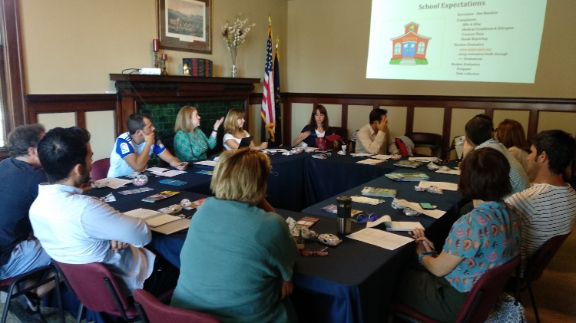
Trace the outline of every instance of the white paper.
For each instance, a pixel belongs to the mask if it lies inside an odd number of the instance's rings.
[[[123,214],[133,217],[146,220],[145,219],[162,214],[162,213],[159,212],[154,210],[141,208],[140,208],[125,212]]]
[[[411,238],[402,236],[384,231],[378,229],[370,228],[366,228],[359,231],[352,233],[346,237],[370,244],[389,250],[394,250],[414,240]]]
[[[447,174],[458,175],[458,177],[461,173],[462,172],[458,169],[452,169],[448,167],[442,167],[436,171],[436,173],[440,173]]]
[[[359,164],[375,165],[384,162],[384,160],[372,159],[366,159],[356,162]]]
[[[377,205],[381,203],[385,202],[385,200],[373,198],[362,196],[351,196],[351,198],[353,202],[366,204],[373,205]]]
[[[181,174],[185,174],[186,172],[187,171],[175,170],[170,170],[160,173],[153,173],[159,176],[168,177],[173,177]]]
[[[458,191],[458,184],[456,183],[442,182],[424,181],[420,181],[418,185],[418,187],[425,189],[429,188],[430,187],[435,187],[439,188],[443,190]]]
[[[152,227],[151,230],[160,233],[167,235],[184,230],[188,229],[190,225],[191,220],[190,219],[186,219],[180,218],[180,219],[165,224],[157,227]]]
[[[116,189],[124,186],[132,182],[133,181],[125,179],[117,178],[105,178],[98,180],[93,183],[95,187],[100,188],[104,187],[108,187],[112,189]]]
[[[217,161],[209,160],[205,160],[203,161],[196,162],[193,164],[208,166],[214,167],[216,166],[218,162]]]
[[[409,157],[409,161],[413,161],[430,162],[434,162],[434,163],[439,161],[441,160],[437,157]]]
[[[372,222],[367,222],[367,228],[375,227],[384,222],[388,231],[412,231],[415,229],[424,229],[421,223],[417,221],[414,222],[410,221],[392,221],[390,215],[384,215],[377,220]]]
[[[410,202],[406,200],[402,199],[395,199],[396,203],[401,206],[409,208],[415,211],[433,218],[438,219],[443,216],[446,212],[441,210],[425,210],[420,207],[419,203]]]
[[[373,155],[369,153],[368,153],[351,153],[350,155],[353,157],[368,157]]]
[[[370,157],[373,159],[383,160],[385,161],[392,158],[392,155],[388,155],[378,154]]]
[[[290,152],[286,149],[266,149],[262,152],[269,153],[288,153]]]
[[[153,173],[161,173],[169,170],[167,168],[155,167],[151,167],[146,170]]]
[[[181,217],[167,214],[160,214],[160,215],[149,218],[145,220],[147,224],[151,227],[157,227],[167,223],[181,219]]]

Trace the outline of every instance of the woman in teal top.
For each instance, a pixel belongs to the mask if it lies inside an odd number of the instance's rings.
[[[259,152],[246,148],[223,152],[215,169],[211,184],[215,197],[207,199],[193,217],[180,256],[181,261],[180,276],[171,302],[172,306],[200,311],[213,315],[223,322],[288,322],[295,321],[295,317],[287,298],[294,288],[291,281],[297,253],[296,247],[284,219],[274,212],[265,199],[268,178],[271,168],[268,157]]]
[[[433,243],[426,238],[422,230],[416,230],[412,233],[416,240],[416,248],[421,266],[420,270],[410,270],[404,276],[399,285],[398,298],[400,302],[436,320],[444,322],[454,321],[475,283],[490,269],[507,263],[519,254],[520,236],[520,228],[519,217],[503,202],[503,198],[511,192],[512,188],[509,177],[510,166],[503,154],[493,148],[482,148],[467,155],[462,163],[459,189],[463,197],[478,201],[477,206],[470,212],[462,216],[453,224],[440,255],[435,251]]]
[[[208,138],[200,128],[200,117],[196,108],[189,106],[185,106],[180,109],[177,115],[174,129],[175,133],[174,140],[174,148],[176,156],[182,161],[194,162],[207,159],[207,151],[215,148],[217,143],[216,139],[218,129],[223,122],[223,118],[216,120],[213,126],[213,130]]]

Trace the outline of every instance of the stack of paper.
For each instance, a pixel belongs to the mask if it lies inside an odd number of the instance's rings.
[[[157,211],[143,208],[139,208],[123,213],[126,215],[144,220],[147,224],[153,230],[165,234],[169,234],[183,230],[188,228],[190,223],[190,219],[183,219],[182,217],[161,213]]]
[[[429,178],[428,174],[422,173],[398,173],[395,172],[391,173],[385,174],[386,177],[393,180],[398,181],[417,181],[428,180]]]
[[[360,164],[374,165],[379,164],[384,162],[384,160],[374,159],[366,159],[356,162]]]
[[[208,166],[215,167],[217,165],[217,161],[207,160],[203,161],[196,162],[193,164]]]
[[[435,163],[440,161],[441,160],[437,157],[409,157],[409,161],[413,161],[428,162],[433,162]]]
[[[108,187],[112,189],[116,189],[124,186],[127,184],[131,183],[131,180],[124,179],[118,178],[104,178],[93,182],[93,186],[97,188]]]
[[[368,228],[377,226],[382,223],[384,223],[388,231],[405,231],[403,232],[412,231],[415,229],[425,229],[419,221],[412,222],[410,221],[393,221],[389,215],[381,216],[378,220],[371,222],[367,222],[367,226]]]
[[[373,205],[377,205],[381,203],[385,202],[385,201],[381,199],[377,199],[363,196],[351,196],[351,198],[353,202],[366,204]]]
[[[411,202],[408,201],[404,199],[394,199],[395,203],[400,206],[405,208],[409,208],[419,213],[424,214],[433,218],[438,219],[443,216],[446,212],[441,210],[428,210],[422,209],[419,203]]]
[[[443,190],[458,191],[458,185],[457,183],[443,182],[421,181],[420,181],[418,185],[419,188],[426,189],[431,187],[435,187],[440,189]]]
[[[393,189],[384,188],[378,187],[371,187],[367,186],[362,189],[361,194],[365,196],[376,197],[395,197],[397,193],[397,190]]]

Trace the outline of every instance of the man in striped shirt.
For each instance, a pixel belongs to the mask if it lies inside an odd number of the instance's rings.
[[[517,193],[506,199],[506,202],[513,206],[521,215],[522,230],[521,253],[523,258],[532,256],[546,241],[555,236],[569,233],[576,220],[576,192],[563,178],[564,172],[574,159],[576,148],[576,140],[566,132],[559,130],[542,131],[533,141],[530,154],[527,158],[528,174],[532,182],[532,186],[521,192]]]

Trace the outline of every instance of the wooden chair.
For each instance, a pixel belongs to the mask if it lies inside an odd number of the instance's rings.
[[[520,261],[520,257],[518,256],[507,263],[489,270],[477,281],[468,296],[465,303],[457,315],[456,322],[479,323],[484,322],[493,310],[495,305],[504,289],[506,283],[515,270],[519,267]],[[395,314],[401,318],[428,323],[437,321],[403,304],[395,304],[394,307]]]

